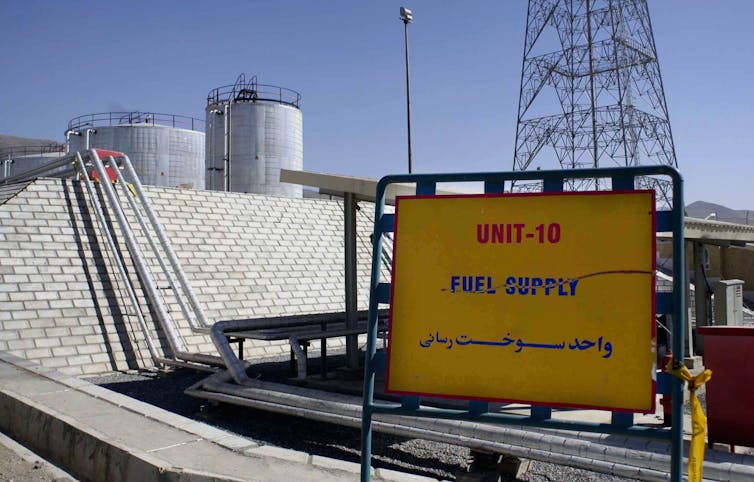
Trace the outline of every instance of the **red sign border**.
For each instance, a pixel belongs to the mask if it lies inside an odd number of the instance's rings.
[[[652,264],[652,274],[651,278],[652,288],[651,319],[656,320],[656,230],[657,223],[656,194],[655,190],[615,190],[613,191],[578,191],[556,192],[518,193],[451,194],[447,195],[419,195],[399,196],[395,197],[395,227],[393,239],[392,274],[395,280],[398,239],[399,205],[402,199],[459,199],[484,198],[586,196],[597,196],[631,194],[651,194],[652,202]],[[654,413],[656,409],[656,402],[657,388],[656,374],[652,374],[652,395],[650,408],[646,411],[631,408],[578,404],[499,398],[472,397],[464,395],[443,394],[394,390],[388,390],[391,370],[391,357],[394,295],[395,285],[393,280],[390,289],[390,302],[388,326],[388,340],[385,385],[385,393],[390,394],[472,401],[496,402],[526,404],[556,408],[594,409],[625,413]],[[656,341],[656,322],[652,322],[652,339]]]

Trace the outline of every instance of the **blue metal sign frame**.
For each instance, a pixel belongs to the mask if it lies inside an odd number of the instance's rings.
[[[363,398],[361,454],[361,481],[369,482],[371,469],[372,418],[374,414],[383,414],[468,420],[487,423],[521,425],[565,430],[632,435],[670,441],[672,445],[670,475],[673,482],[682,481],[683,455],[683,385],[680,380],[662,373],[658,374],[657,393],[672,394],[672,425],[668,428],[636,426],[631,413],[612,412],[611,424],[595,423],[551,419],[552,408],[532,406],[530,416],[490,413],[488,403],[470,400],[466,409],[425,409],[420,406],[420,398],[415,396],[403,396],[400,404],[374,400],[374,388],[376,375],[385,371],[387,354],[377,351],[378,317],[378,305],[390,303],[390,283],[380,282],[383,236],[395,229],[395,214],[385,213],[385,195],[388,185],[400,183],[416,183],[416,195],[435,195],[437,183],[483,182],[485,193],[503,193],[506,182],[525,181],[542,181],[544,192],[562,192],[565,181],[569,179],[601,178],[611,180],[613,190],[634,190],[637,176],[656,176],[669,177],[672,184],[673,206],[669,209],[656,211],[656,232],[672,232],[673,256],[673,291],[656,293],[656,313],[672,316],[672,336],[671,347],[676,358],[684,353],[684,327],[686,322],[685,295],[683,179],[677,170],[666,165],[622,168],[518,172],[399,175],[386,176],[378,183],[376,197],[369,312]]]

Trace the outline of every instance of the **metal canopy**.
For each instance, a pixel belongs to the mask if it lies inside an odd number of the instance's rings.
[[[304,171],[280,169],[280,182],[304,185],[319,188],[319,193],[343,197],[348,193],[353,194],[357,201],[364,201],[375,202],[378,179],[336,175]],[[386,198],[388,204],[392,204],[396,196],[412,195],[416,193],[414,184],[396,184],[388,187]],[[455,191],[446,191],[438,190],[436,194],[459,194]]]
[[[317,187],[322,194],[335,195],[344,199],[344,258],[346,327],[352,329],[356,327],[357,321],[358,299],[357,274],[357,238],[356,213],[358,201],[376,202],[377,180],[372,179],[344,176],[294,170],[280,169],[280,182]],[[358,335],[348,335],[346,339],[347,363],[349,369],[355,370],[359,369],[358,342]],[[401,195],[415,195],[416,187],[412,184],[391,185],[386,196],[391,204],[396,196]],[[456,194],[458,193],[446,191],[437,194]]]
[[[352,193],[357,200],[375,202],[375,197],[378,180],[376,179],[281,169],[280,181],[289,183],[298,184],[319,188],[319,193],[343,197],[348,193]],[[691,241],[702,241],[706,244],[729,245],[742,245],[748,243],[754,243],[754,226],[750,226],[713,220],[705,220],[697,218],[684,217],[685,239]],[[415,195],[415,188],[414,184],[392,184],[387,187],[386,196],[386,204],[392,204],[396,196],[403,195]],[[670,238],[672,233],[657,233],[658,238]],[[437,190],[437,194],[458,194],[458,192]]]
[[[728,245],[743,245],[747,243],[754,243],[754,226],[688,217],[684,217],[685,231],[685,239],[691,241],[700,241],[705,244]],[[664,237],[669,235],[669,233],[663,233],[659,235]]]
[[[377,181],[371,179],[340,176],[294,170],[280,169],[280,182],[310,186],[319,188],[320,193],[334,195],[344,198],[344,286],[346,322],[346,327],[352,329],[356,327],[357,323],[358,297],[357,274],[357,234],[356,215],[358,200],[376,202]],[[346,339],[346,356],[348,369],[355,371],[359,369],[358,340],[357,335],[348,335]],[[414,194],[414,187],[406,187],[404,193],[402,189],[398,194]]]

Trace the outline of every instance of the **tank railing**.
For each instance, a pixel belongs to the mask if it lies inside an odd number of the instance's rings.
[[[174,320],[170,314],[165,301],[159,289],[154,275],[138,243],[130,223],[126,217],[116,192],[111,182],[102,182],[101,185],[112,211],[124,237],[126,246],[132,258],[147,296],[157,316],[157,320],[164,333],[175,360],[161,360],[167,363],[174,363],[178,361],[216,366],[224,366],[222,360],[216,356],[187,352],[183,340],[178,331]],[[109,179],[109,175],[95,149],[89,149],[88,154],[92,160],[95,170],[101,179]],[[114,158],[110,155],[107,162],[123,187],[127,185]],[[141,229],[148,240],[152,234],[145,224]],[[130,166],[130,159],[121,153],[120,157],[126,166]],[[134,187],[141,187],[138,177],[134,177],[137,183]],[[177,290],[173,290],[177,300],[181,293]],[[154,255],[159,259],[161,254],[155,250]],[[149,245],[156,248],[156,243],[152,240]],[[130,192],[123,193],[130,197]]]
[[[22,156],[26,156],[41,155],[53,153],[65,153],[65,144],[50,143],[46,145],[41,145],[35,146],[29,145],[10,147],[0,149],[0,160],[12,159],[13,157]]]
[[[122,259],[119,255],[119,250],[115,242],[111,231],[105,217],[98,197],[92,182],[87,174],[86,166],[79,152],[75,154],[77,167],[86,188],[90,202],[94,209],[94,213],[97,220],[101,227],[107,242],[107,245],[118,269],[118,273],[126,289],[128,297],[137,317],[139,326],[145,339],[150,354],[154,363],[158,366],[162,364],[162,358],[155,345],[140,307],[136,293],[123,263]]]
[[[229,102],[274,102],[299,108],[300,107],[301,95],[297,92],[293,90],[277,86],[257,83],[255,76],[251,82],[243,84],[237,83],[233,85],[221,86],[209,92],[207,99],[208,105],[228,103]]]
[[[246,80],[245,73],[241,73],[237,78],[233,88],[238,90],[245,89],[249,89],[256,90],[258,83],[257,75],[253,75],[251,79],[247,84]]]
[[[183,115],[170,114],[150,112],[132,111],[128,112],[110,112],[90,114],[79,116],[70,120],[68,124],[68,130],[76,130],[85,127],[93,127],[116,126],[135,124],[141,124],[156,125],[194,130],[203,132],[205,128],[205,124],[204,120]]]

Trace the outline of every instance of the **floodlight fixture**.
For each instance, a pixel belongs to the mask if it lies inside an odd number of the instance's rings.
[[[413,15],[411,10],[405,7],[400,7],[400,17],[403,22],[407,24],[412,22],[413,18]]]

